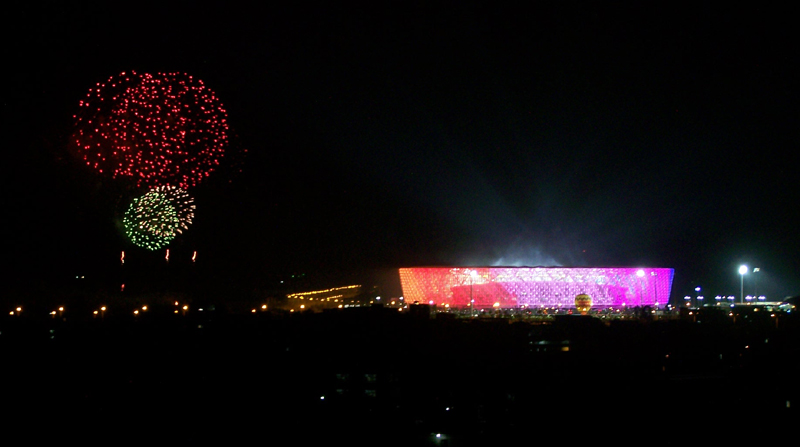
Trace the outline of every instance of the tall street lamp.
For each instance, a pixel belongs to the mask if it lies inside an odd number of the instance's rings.
[[[659,302],[658,299],[658,283],[657,274],[655,271],[651,271],[650,274],[651,276],[654,280],[654,292],[655,306],[657,310]]]
[[[754,298],[757,302],[759,297],[758,293],[757,284],[757,277],[760,275],[755,275],[755,273],[759,272],[761,268],[754,268],[753,271],[754,291]]]
[[[642,269],[641,269],[636,272],[636,274],[640,279],[640,308],[643,304],[643,299],[644,287],[642,278],[644,277],[645,273]]]
[[[471,316],[474,317],[476,316],[475,307],[475,303],[473,295],[473,287],[475,279],[478,275],[476,271],[477,270],[472,270],[469,272],[470,276],[470,300],[471,312]]]
[[[740,290],[740,303],[744,304],[743,285],[743,279],[744,275],[748,273],[748,267],[745,265],[741,265],[738,271],[740,275],[741,279]]]

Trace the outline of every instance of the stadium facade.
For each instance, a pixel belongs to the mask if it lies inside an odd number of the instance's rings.
[[[674,273],[672,268],[582,267],[415,267],[398,269],[404,300],[408,303],[420,303],[457,308],[512,308],[532,307],[539,308],[574,308],[576,295],[586,294],[592,298],[592,308],[651,306],[663,307],[669,301]]]

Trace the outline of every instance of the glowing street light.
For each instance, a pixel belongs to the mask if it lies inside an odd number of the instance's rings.
[[[644,270],[640,269],[636,272],[636,276],[640,278],[640,308],[643,304],[643,300],[644,286],[641,280],[641,278],[643,278],[645,274]]]
[[[740,302],[744,304],[743,283],[743,279],[744,275],[748,273],[748,267],[745,265],[741,265],[738,271],[740,275],[741,279],[740,290]]]
[[[470,299],[471,313],[473,317],[476,316],[475,309],[475,303],[473,295],[473,288],[474,282],[476,277],[478,277],[478,273],[474,269],[469,272],[471,280],[470,283]]]
[[[658,308],[658,301],[659,303],[658,296],[658,283],[657,272],[651,270],[650,274],[651,276],[654,280],[654,291],[655,303],[655,307]],[[668,302],[667,305],[669,304]]]
[[[753,268],[752,273],[753,271],[754,291],[754,296],[757,301],[758,299],[757,281],[757,277],[761,275],[755,275],[755,273],[759,272],[761,268]]]

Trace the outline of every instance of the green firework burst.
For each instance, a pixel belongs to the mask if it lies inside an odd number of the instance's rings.
[[[192,223],[195,206],[191,197],[182,189],[169,186],[160,186],[133,200],[124,216],[123,221],[127,237],[136,245],[151,250],[155,250],[167,246],[172,240]]]

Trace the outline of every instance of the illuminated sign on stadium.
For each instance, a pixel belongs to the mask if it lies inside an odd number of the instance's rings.
[[[674,272],[672,268],[648,268],[590,267],[584,268],[548,267],[419,267],[415,268],[401,268],[399,272],[404,299],[408,303],[417,302],[445,306],[467,308],[473,302],[475,308],[557,307],[566,308],[575,307],[575,299],[578,294],[590,295],[593,308],[648,306],[664,306],[669,300]]]

